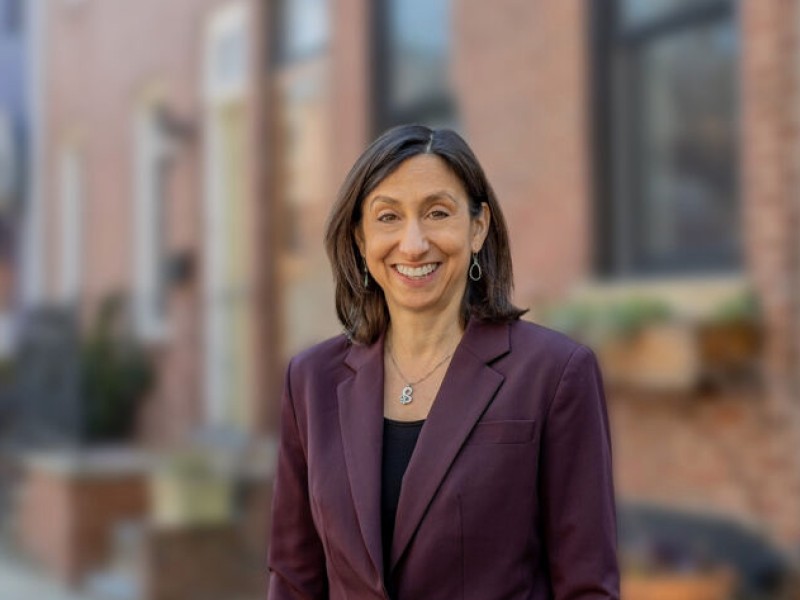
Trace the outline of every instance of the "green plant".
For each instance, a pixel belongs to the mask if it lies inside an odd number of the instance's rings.
[[[125,319],[125,301],[121,295],[115,294],[106,298],[101,304],[96,319],[82,344],[81,369],[81,386],[83,405],[84,436],[88,442],[107,441],[119,441],[129,438],[133,431],[137,410],[143,398],[152,386],[154,379],[154,369],[145,350],[135,339],[126,326]]]
[[[631,297],[626,299],[611,301],[573,301],[545,311],[543,315],[543,322],[553,328],[575,337],[592,345],[598,345],[610,339],[632,336],[648,324],[667,321],[674,316],[672,311],[666,302],[654,298],[640,297]]]
[[[0,358],[0,384],[10,381],[13,375],[15,365],[13,360],[9,358]]]
[[[761,310],[758,298],[753,290],[747,290],[724,301],[717,306],[710,316],[709,321],[714,323],[757,322],[760,318]]]

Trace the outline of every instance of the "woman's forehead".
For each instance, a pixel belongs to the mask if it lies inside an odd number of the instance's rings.
[[[384,198],[390,201],[402,201],[410,199],[420,199],[438,196],[456,199],[465,198],[465,189],[463,183],[446,162],[440,157],[434,154],[419,154],[407,159],[401,163],[389,174],[385,177],[365,196],[364,201],[368,203],[378,197]]]

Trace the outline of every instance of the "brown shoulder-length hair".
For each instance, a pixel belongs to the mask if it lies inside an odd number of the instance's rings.
[[[506,224],[495,195],[476,157],[463,138],[450,129],[432,129],[422,125],[403,125],[388,130],[373,142],[356,161],[344,181],[328,219],[325,237],[325,247],[333,269],[337,315],[349,336],[358,343],[371,344],[385,331],[389,323],[389,314],[383,292],[373,279],[364,287],[363,262],[356,241],[355,232],[361,221],[363,200],[404,161],[419,154],[435,154],[444,160],[460,180],[469,198],[469,210],[473,219],[479,214],[484,201],[492,212],[488,234],[477,258],[483,274],[478,282],[467,278],[467,287],[462,303],[462,326],[471,318],[494,322],[508,322],[518,319],[525,311],[514,306],[510,300],[513,284],[512,266]]]

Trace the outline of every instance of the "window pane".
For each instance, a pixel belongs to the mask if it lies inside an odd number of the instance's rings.
[[[278,52],[281,61],[289,62],[310,57],[324,50],[328,44],[330,32],[329,27],[328,0],[284,0],[278,4],[276,13],[277,29],[275,33],[280,45]]]
[[[426,121],[449,118],[451,93],[449,82],[449,52],[451,44],[450,19],[450,0],[391,0],[388,7],[388,88],[387,109],[390,115],[401,115],[404,120],[416,119]]]
[[[620,0],[620,22],[626,28],[647,25],[662,18],[671,16],[677,12],[687,9],[697,9],[709,4],[709,0]]]
[[[217,86],[225,88],[240,86],[246,77],[246,51],[245,36],[243,31],[231,30],[220,37],[214,49],[214,79]]]
[[[11,34],[15,34],[21,32],[22,22],[22,5],[21,0],[6,0],[4,4],[0,3],[3,7],[4,11],[3,16],[3,28],[6,33]]]
[[[643,47],[638,69],[641,84],[641,137],[637,149],[642,161],[641,200],[636,229],[639,233],[640,266],[650,268],[668,267],[679,264],[688,267],[718,266],[735,263],[739,251],[735,173],[736,167],[735,125],[736,121],[736,95],[735,74],[736,36],[733,23],[726,21],[655,39]]]

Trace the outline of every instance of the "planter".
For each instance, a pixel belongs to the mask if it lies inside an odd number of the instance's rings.
[[[668,392],[690,392],[705,384],[724,385],[729,382],[756,378],[759,354],[761,350],[761,332],[757,323],[743,320],[728,322],[703,322],[695,323],[686,321],[662,322],[645,325],[633,334],[609,339],[599,346],[598,353],[607,381],[616,385]]]
[[[750,376],[757,370],[758,357],[762,348],[762,333],[756,322],[745,320],[737,320],[728,322],[712,322],[698,325],[697,340],[704,367],[704,377],[713,380],[720,380]]]
[[[152,517],[158,526],[179,527],[210,525],[222,525],[230,522],[233,514],[233,481],[230,474],[221,473],[210,464],[209,457],[189,452],[171,458],[163,462],[153,475],[150,484],[152,504]]]
[[[729,600],[733,598],[735,579],[732,573],[726,570],[721,570],[710,573],[696,574],[678,574],[628,575],[623,577],[621,595],[626,600]]]
[[[701,372],[701,362],[694,329],[688,323],[674,322],[646,325],[633,334],[608,340],[598,348],[598,356],[603,368],[607,381],[612,384],[668,391],[680,391],[691,389],[699,380]]]
[[[88,571],[104,564],[109,552],[114,524],[122,520],[143,518],[149,509],[146,488],[147,459],[135,449],[99,450],[68,451],[37,454],[26,459],[21,502],[14,508],[17,512],[19,541],[24,551],[50,573],[66,583],[77,585]]]

